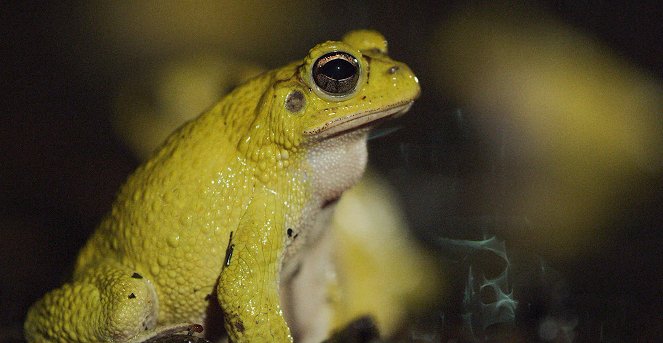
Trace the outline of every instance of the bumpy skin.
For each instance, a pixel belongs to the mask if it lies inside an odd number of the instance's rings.
[[[360,178],[365,166],[367,128],[374,120],[403,113],[420,93],[417,79],[405,64],[388,59],[384,37],[373,31],[353,31],[341,41],[332,41],[316,45],[303,60],[264,74],[237,88],[212,108],[171,135],[159,151],[133,174],[122,188],[112,208],[80,253],[72,280],[47,294],[30,309],[25,325],[26,338],[31,342],[141,342],[182,323],[205,323],[208,307],[218,306],[212,297],[216,296],[224,314],[226,330],[233,342],[290,342],[292,338],[281,309],[279,286],[283,279],[291,277],[298,261],[305,257],[307,248],[322,235],[320,212]],[[331,96],[320,89],[312,79],[312,66],[319,57],[332,51],[344,51],[358,58],[360,76],[355,90],[341,96]],[[293,92],[301,92],[302,97],[292,97]]]

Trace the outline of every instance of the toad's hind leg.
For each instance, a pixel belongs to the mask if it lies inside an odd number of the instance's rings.
[[[158,305],[155,289],[149,281],[134,271],[111,260],[105,260],[77,274],[74,280],[48,293],[30,308],[25,324],[25,332],[28,342],[131,342],[140,334],[153,329],[156,324]]]

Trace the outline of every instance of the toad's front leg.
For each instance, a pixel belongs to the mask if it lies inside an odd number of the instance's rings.
[[[283,316],[279,300],[279,275],[285,240],[285,223],[283,203],[279,201],[277,195],[265,189],[255,195],[242,218],[239,226],[232,234],[218,286],[218,299],[224,312],[225,326],[232,342],[292,342],[290,331]]]

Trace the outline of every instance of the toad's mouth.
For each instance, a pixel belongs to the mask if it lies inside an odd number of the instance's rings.
[[[343,117],[336,118],[325,123],[318,127],[304,131],[304,134],[313,140],[321,140],[332,136],[336,136],[351,131],[371,125],[388,118],[397,117],[408,111],[414,102],[412,99],[394,104],[388,107],[373,111],[359,112]]]

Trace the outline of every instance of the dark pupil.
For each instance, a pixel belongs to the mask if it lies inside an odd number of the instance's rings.
[[[336,80],[340,80],[348,78],[352,76],[356,73],[356,67],[349,62],[341,58],[337,58],[326,63],[320,68],[320,72],[330,78]]]

